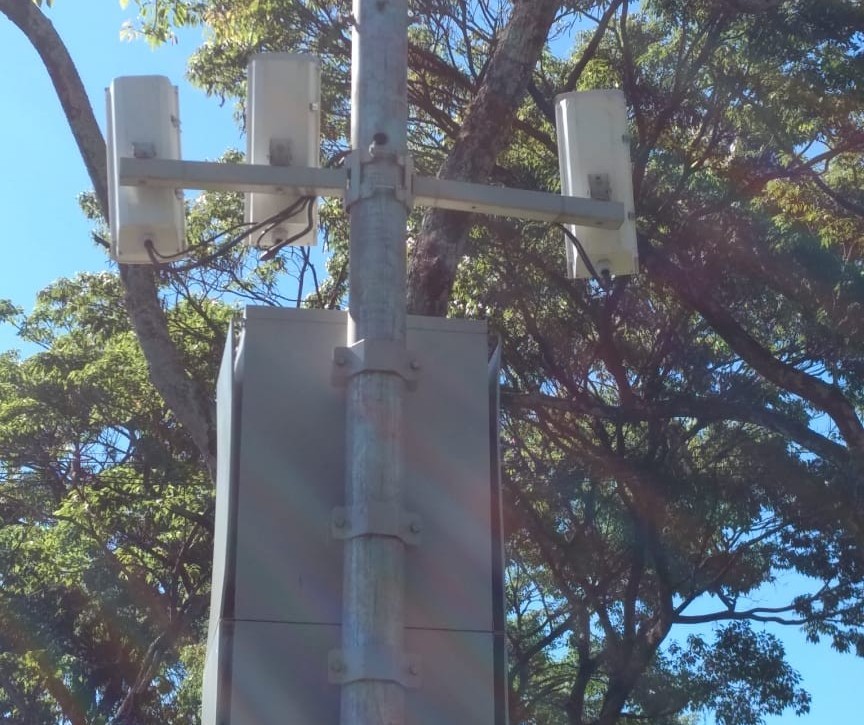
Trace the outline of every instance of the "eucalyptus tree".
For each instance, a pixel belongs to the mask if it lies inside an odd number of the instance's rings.
[[[511,709],[519,722],[612,723],[632,718],[671,723],[708,708],[725,723],[758,723],[765,713],[807,709],[808,698],[767,623],[802,627],[813,640],[826,636],[836,649],[864,654],[862,631],[862,322],[862,45],[863,9],[852,0],[643,0],[512,0],[414,0],[409,31],[411,147],[418,170],[451,178],[541,189],[558,188],[552,105],[561,92],[613,86],[624,89],[630,110],[641,271],[631,279],[565,280],[561,231],[508,219],[486,219],[435,210],[415,210],[409,238],[409,309],[417,314],[488,317],[504,349],[502,432],[510,566]],[[336,163],[347,147],[351,3],[316,0],[139,1],[139,35],[163,43],[178,25],[205,24],[211,33],[188,64],[191,81],[242,106],[246,58],[260,50],[312,51],[323,59],[324,153]],[[204,296],[235,291],[273,303],[284,274],[305,274],[309,263],[297,250],[268,267],[256,268],[235,248],[201,247],[195,264],[173,269],[120,268],[124,300],[153,382],[205,470],[213,471],[213,422],[207,384],[213,369],[191,364],[180,327],[172,327],[159,296],[208,319]],[[41,12],[31,3],[0,0],[0,9],[29,35],[53,77],[94,182],[96,204],[104,208],[104,147],[72,64]],[[310,305],[338,306],[347,287],[345,222],[330,205],[322,215],[332,256]],[[760,587],[793,572],[802,589],[786,601],[759,604]],[[230,199],[204,205],[218,232],[232,223]],[[716,624],[711,636],[687,626]]]

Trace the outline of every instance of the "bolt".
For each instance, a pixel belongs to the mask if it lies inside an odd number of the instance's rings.
[[[415,534],[419,534],[422,530],[421,522],[417,520],[413,520],[410,524],[410,531]]]
[[[333,659],[330,663],[330,670],[336,673],[344,672],[345,666],[341,659]]]
[[[415,371],[421,369],[421,364],[418,360],[414,359],[410,361],[410,368]]]
[[[384,151],[384,147],[388,144],[389,138],[386,133],[380,132],[374,134],[372,141],[368,149],[370,156],[374,158]]]
[[[419,674],[419,670],[418,666],[414,663],[410,663],[408,667],[409,674],[416,676]]]
[[[334,359],[335,364],[340,367],[345,365],[347,361],[345,357],[346,356],[339,354],[341,355],[337,355]]]
[[[334,526],[339,529],[344,528],[347,522],[345,515],[342,513],[338,513],[334,515],[333,522]]]

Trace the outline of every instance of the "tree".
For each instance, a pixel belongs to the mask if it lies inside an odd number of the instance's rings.
[[[763,713],[807,709],[807,698],[775,638],[757,629],[762,621],[802,626],[813,640],[826,635],[837,649],[862,653],[862,376],[861,161],[860,35],[864,10],[845,0],[706,0],[449,2],[415,0],[409,50],[413,154],[421,173],[548,190],[557,186],[551,102],[560,91],[619,85],[630,104],[642,271],[637,277],[574,283],[563,278],[560,232],[536,225],[429,210],[412,217],[409,306],[416,314],[486,315],[504,344],[504,464],[510,533],[512,704],[523,722],[613,723],[634,717],[669,723],[701,708],[713,709],[721,723],[759,722]],[[171,23],[206,23],[213,33],[189,64],[192,79],[213,93],[242,99],[245,58],[255,50],[313,50],[324,59],[326,152],[334,157],[345,149],[350,10],[346,2],[287,0],[141,3],[141,33],[158,43],[170,35]],[[212,421],[203,388],[207,367],[193,368],[158,301],[160,292],[186,309],[201,304],[201,291],[230,291],[243,260],[226,253],[191,274],[121,268],[125,303],[157,389],[188,435],[202,464],[212,472]],[[100,138],[72,66],[38,10],[29,3],[0,0],[0,9],[27,32],[53,74],[104,210],[104,161]],[[344,223],[327,216],[332,278],[310,303],[336,305],[346,286]],[[800,572],[813,584],[793,600],[769,607],[750,604],[747,596],[785,572]],[[287,265],[243,282],[246,293],[270,296]],[[706,621],[718,623],[713,643],[700,635],[673,644],[674,631]]]
[[[202,621],[209,599],[209,561],[212,551],[212,490],[197,453],[147,381],[146,365],[121,304],[122,292],[116,275],[93,274],[60,281],[41,293],[35,310],[27,318],[8,306],[5,311],[26,339],[43,350],[23,360],[10,353],[0,358],[0,457],[2,461],[0,551],[3,585],[0,600],[2,636],[0,712],[7,721],[92,723],[187,722],[196,715],[178,683],[201,655]],[[201,366],[187,334],[183,352],[188,364],[213,371],[213,361]],[[181,325],[190,312],[179,305],[169,317]],[[224,332],[227,313],[223,310],[220,333]]]

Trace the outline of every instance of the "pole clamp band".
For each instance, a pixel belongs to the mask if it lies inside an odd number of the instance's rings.
[[[347,211],[354,203],[377,195],[382,192],[390,191],[410,211],[413,207],[413,160],[410,155],[387,152],[380,149],[376,151],[374,145],[367,151],[353,149],[345,159],[347,182],[344,198],[344,207]]]
[[[365,372],[384,372],[398,375],[404,379],[410,389],[415,389],[418,382],[421,364],[415,355],[406,350],[403,343],[389,340],[361,340],[348,347],[336,347],[333,354],[333,362],[332,381],[334,385],[341,386],[346,385],[350,377]]]
[[[397,683],[406,688],[419,688],[421,683],[420,659],[417,655],[391,652],[384,648],[363,647],[347,651],[343,650],[332,650],[328,655],[328,679],[331,684],[344,684],[360,681],[387,681]]]
[[[395,503],[377,503],[364,506],[342,507],[334,508],[331,514],[331,533],[333,538],[345,540],[359,537],[372,536],[400,538],[406,545],[417,546],[421,543],[422,522],[419,516],[405,511]]]

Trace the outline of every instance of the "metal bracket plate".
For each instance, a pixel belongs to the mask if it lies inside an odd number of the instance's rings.
[[[385,340],[361,340],[348,347],[339,347],[334,349],[332,380],[334,385],[346,385],[349,378],[360,373],[372,371],[396,374],[403,378],[410,389],[414,389],[419,381],[420,363],[416,356],[405,349],[402,343]]]
[[[414,203],[413,190],[413,181],[414,173],[413,158],[409,155],[398,155],[397,160],[402,170],[402,183],[396,188],[396,196],[405,206],[410,211],[413,207]]]
[[[588,176],[589,191],[591,199],[603,201],[610,201],[612,192],[611,187],[610,175],[606,173],[589,173]]]
[[[376,536],[400,538],[406,545],[418,546],[421,540],[422,522],[419,516],[405,511],[395,504],[382,503],[359,507],[338,507],[333,509],[331,516],[331,533],[334,538],[344,540],[364,536]]]
[[[270,165],[283,167],[292,165],[293,156],[291,139],[285,139],[271,138],[269,141],[269,161]]]
[[[331,684],[344,684],[363,680],[386,681],[398,683],[407,688],[420,688],[422,675],[419,656],[412,654],[395,654],[384,649],[366,647],[349,651],[333,650],[328,654],[328,679]]]
[[[137,159],[153,159],[157,156],[155,144],[152,142],[137,142],[133,141],[132,143],[133,157]]]
[[[355,149],[346,157],[344,165],[347,172],[347,183],[343,203],[346,210],[358,201],[374,196],[382,190],[391,190],[397,198],[410,210],[413,206],[413,160],[410,155],[394,154],[387,154],[380,151],[376,154]],[[391,168],[376,168],[376,161],[386,159],[388,156],[396,161],[396,174],[392,173]]]

